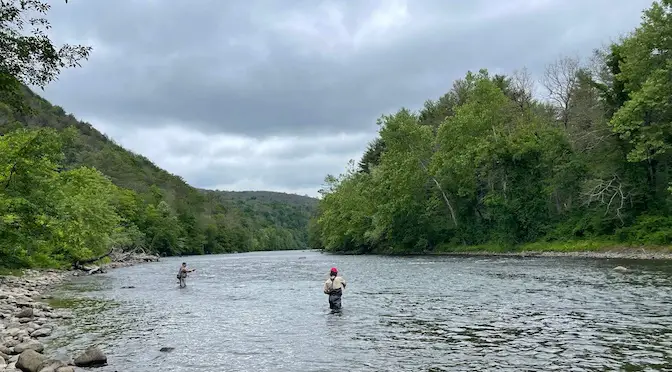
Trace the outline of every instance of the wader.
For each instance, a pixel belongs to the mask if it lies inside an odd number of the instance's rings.
[[[182,288],[186,287],[186,273],[179,272],[181,273],[178,274],[179,284],[180,288]]]
[[[342,289],[338,288],[340,289],[332,290],[331,290],[329,294],[329,301],[330,309],[335,310],[340,310],[341,308],[341,303]]]

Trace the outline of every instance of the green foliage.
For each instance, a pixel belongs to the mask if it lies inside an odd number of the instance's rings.
[[[87,59],[92,47],[66,44],[59,47],[55,46],[46,33],[51,26],[45,16],[51,7],[47,2],[38,0],[3,0],[0,4],[0,102],[7,104],[15,109],[26,110],[21,92],[22,84],[32,85],[43,87],[56,78],[62,68],[79,66],[79,61]],[[30,30],[29,34],[25,33],[27,26]]]
[[[487,250],[541,249],[545,247],[553,250],[596,249],[607,244],[672,244],[670,181],[672,137],[672,51],[672,1],[655,2],[645,13],[642,24],[634,33],[606,51],[597,53],[598,65],[582,66],[576,61],[565,58],[547,70],[546,82],[553,104],[532,99],[530,87],[521,76],[489,75],[486,70],[468,74],[453,84],[452,90],[436,101],[428,101],[417,114],[405,109],[381,118],[379,136],[367,149],[356,173],[352,168],[338,177],[328,176],[316,217],[311,224],[311,239],[329,251],[403,253]]]
[[[26,95],[32,114],[13,113],[0,118],[0,196],[0,260],[4,266],[57,266],[101,255],[113,247],[129,250],[139,249],[164,255],[203,254],[237,252],[256,250],[300,249],[308,247],[308,223],[317,203],[316,199],[296,195],[267,192],[233,192],[198,190],[189,186],[180,179],[158,168],[144,158],[128,152],[105,138],[86,124],[78,122],[26,90]],[[98,156],[96,150],[104,152],[107,156]]]

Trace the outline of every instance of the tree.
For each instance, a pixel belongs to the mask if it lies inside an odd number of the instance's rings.
[[[580,64],[578,58],[564,57],[546,67],[542,83],[548,91],[548,97],[551,101],[559,110],[559,120],[565,127],[568,126],[570,106],[572,100],[572,96],[578,83],[578,78],[577,73],[579,72]]]
[[[34,0],[2,0],[0,4],[0,101],[4,102],[17,109],[24,111],[28,109],[24,103],[21,84],[37,86],[41,88],[55,79],[63,68],[78,67],[81,60],[87,59],[92,48],[88,46],[63,44],[60,48],[55,45],[46,33],[51,27],[49,22],[45,17],[51,7],[46,1]],[[26,27],[30,27],[29,35],[25,35]]]

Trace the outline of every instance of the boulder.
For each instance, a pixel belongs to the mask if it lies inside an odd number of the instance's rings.
[[[629,270],[625,267],[621,266],[618,266],[613,269],[614,271],[625,272]]]
[[[22,351],[15,366],[24,372],[39,372],[45,361],[46,357],[34,350],[28,350]]]
[[[68,364],[60,360],[54,359],[47,359],[49,360],[45,360],[39,368],[39,372],[55,372],[61,368],[66,367],[68,367]]]
[[[44,346],[40,342],[33,340],[29,340],[31,341],[24,342],[17,345],[14,348],[15,353],[20,354],[27,350],[31,350],[35,351],[39,353],[43,351],[44,350]]]
[[[6,359],[5,359],[1,357],[0,358],[0,371],[2,371],[7,367],[7,363]]]
[[[68,366],[64,367],[61,367],[56,370],[56,372],[75,372],[75,371],[74,367]]]
[[[30,334],[30,337],[37,338],[50,336],[52,332],[53,331],[49,328],[41,328],[34,331]]]
[[[9,355],[6,353],[4,353],[0,351],[0,359],[2,359],[6,361],[10,359]]]
[[[74,365],[81,367],[86,367],[104,365],[107,363],[107,357],[98,347],[92,346],[84,351],[81,355],[74,359]]]
[[[9,347],[5,346],[4,346],[0,344],[0,353],[6,355],[11,355],[12,353]]]

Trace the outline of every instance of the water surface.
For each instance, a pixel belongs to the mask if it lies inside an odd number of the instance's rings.
[[[71,354],[93,343],[100,344],[108,355],[109,365],[98,371],[325,371],[539,371],[672,370],[672,268],[669,262],[598,260],[563,258],[413,257],[342,256],[296,251],[171,258],[154,263],[115,270],[107,274],[79,279],[63,288],[61,295],[103,299],[74,307],[78,319],[56,331],[52,346]],[[337,266],[348,283],[341,314],[330,314],[322,286],[330,266]],[[175,275],[182,260],[197,270],[188,280],[186,289],[179,289]],[[616,265],[628,266],[633,272],[620,273],[613,270]],[[175,347],[171,353],[159,352],[161,347]]]

